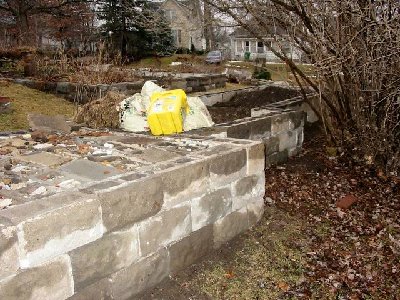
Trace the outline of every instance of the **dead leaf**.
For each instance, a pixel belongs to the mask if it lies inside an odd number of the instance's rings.
[[[285,282],[282,281],[278,283],[278,287],[282,290],[286,292],[287,291],[289,290],[289,285]]]

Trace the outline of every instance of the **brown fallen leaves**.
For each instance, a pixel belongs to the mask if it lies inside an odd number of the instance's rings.
[[[400,188],[398,182],[349,161],[329,158],[326,153],[321,136],[309,137],[302,156],[289,161],[285,168],[273,168],[267,170],[266,195],[271,198],[277,207],[303,219],[306,223],[309,246],[307,254],[307,268],[304,281],[296,286],[290,286],[284,295],[307,299],[400,299]],[[283,283],[277,284],[282,290],[286,287]]]

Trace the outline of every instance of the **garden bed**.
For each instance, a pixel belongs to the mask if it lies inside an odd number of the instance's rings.
[[[237,93],[229,102],[220,102],[208,107],[210,113],[214,122],[218,124],[224,123],[251,116],[251,109],[274,103],[287,99],[295,97],[300,95],[300,92],[296,89],[270,85],[262,89],[245,93]]]

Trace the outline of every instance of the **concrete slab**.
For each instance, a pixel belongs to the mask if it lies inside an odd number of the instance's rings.
[[[68,177],[73,177],[86,180],[96,181],[105,179],[109,177],[117,175],[122,173],[121,171],[113,167],[105,165],[84,159],[78,159],[64,165],[59,169],[63,172],[68,174]]]

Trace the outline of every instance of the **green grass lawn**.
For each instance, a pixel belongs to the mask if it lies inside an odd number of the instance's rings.
[[[74,114],[74,104],[64,99],[51,94],[45,93],[19,85],[4,82],[0,82],[0,96],[7,97],[12,100],[11,108],[13,109],[11,113],[0,114],[0,131],[20,130],[24,130],[29,128],[27,117],[28,113],[39,113],[47,115],[64,115],[71,118]]]

